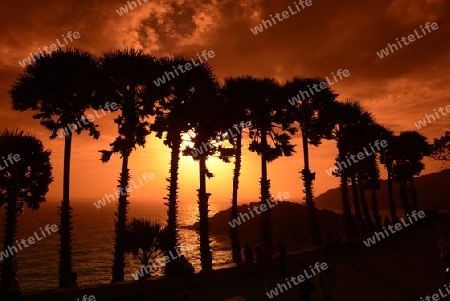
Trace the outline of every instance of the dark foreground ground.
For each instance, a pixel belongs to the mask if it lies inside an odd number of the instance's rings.
[[[443,274],[442,264],[437,247],[437,242],[444,232],[450,232],[450,216],[442,216],[434,226],[423,223],[409,226],[370,247],[366,247],[362,242],[354,242],[343,246],[330,257],[336,271],[336,280],[335,301],[377,301],[381,300],[404,301],[421,301],[420,297],[436,294],[440,288],[445,293],[444,284],[449,284]],[[255,301],[270,300],[264,293],[265,288],[273,289],[279,283],[285,283],[285,278],[277,271],[251,271],[243,267],[219,270],[195,276],[190,301]],[[147,300],[156,301],[181,301],[180,296],[186,284],[185,279],[146,280]],[[112,286],[104,286],[80,290],[80,301],[83,295],[94,295],[99,301],[133,301],[136,289],[135,283],[125,283]],[[312,264],[320,260],[325,251],[321,249],[290,256],[288,262],[287,277],[300,275],[302,262]],[[25,296],[20,300],[63,300],[59,291],[45,294]],[[294,287],[271,300],[299,300],[298,287]],[[320,288],[317,282],[313,300],[322,300]],[[450,300],[450,296],[436,300]]]

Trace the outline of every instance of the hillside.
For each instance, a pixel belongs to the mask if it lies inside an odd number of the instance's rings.
[[[282,239],[286,242],[288,248],[301,247],[306,247],[312,245],[309,236],[309,231],[306,218],[306,210],[305,205],[284,201],[279,203],[271,209],[274,233],[274,242],[277,243]],[[226,210],[219,212],[210,218],[210,233],[215,236],[220,240],[230,241],[228,239],[231,227],[229,223],[231,214],[231,207]],[[256,216],[238,226],[241,244],[248,242],[252,244],[256,244],[260,243],[261,223],[261,215],[253,214]],[[343,216],[328,210],[316,210],[322,233],[344,229],[344,221]],[[248,204],[238,206],[238,213],[248,213]],[[198,229],[198,223],[185,228]],[[250,203],[251,208],[258,203]]]
[[[436,206],[441,210],[450,210],[449,194],[450,190],[450,170],[439,172],[426,175],[415,178],[415,183],[418,195],[418,205],[422,208]],[[330,210],[342,210],[341,192],[339,188],[334,188],[316,197],[315,200],[317,208],[326,208]],[[377,194],[380,210],[389,210],[387,194],[387,180],[380,180],[381,187]],[[394,197],[396,202],[397,210],[401,209],[398,184],[394,183]],[[370,193],[368,190],[366,196],[370,198]],[[351,192],[349,189],[349,195],[351,198]]]

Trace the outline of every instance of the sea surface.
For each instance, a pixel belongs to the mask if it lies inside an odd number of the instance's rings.
[[[94,199],[71,199],[71,205],[73,209],[73,270],[78,273],[78,283],[80,287],[91,285],[110,283],[113,254],[114,232],[114,213],[117,209],[116,203],[111,203],[98,209],[93,205]],[[56,233],[52,234],[19,251],[15,254],[18,261],[18,278],[25,292],[32,292],[49,289],[58,288],[58,275],[59,257],[58,248],[60,236]],[[23,214],[19,216],[16,240],[27,239],[37,233],[41,237],[40,227],[44,228],[46,224],[54,224],[59,225],[59,218],[57,214],[57,208],[60,203],[57,199],[48,199],[39,210],[33,211],[25,209]],[[147,218],[165,225],[166,223],[167,207],[162,203],[149,202],[130,199],[128,215],[128,221],[133,217]],[[227,238],[211,237],[211,245],[213,253],[213,267],[218,267],[231,263],[231,252],[230,243]],[[194,266],[196,271],[200,271],[200,257],[198,245],[199,238],[196,231],[184,229],[180,229],[181,244],[190,244],[194,246],[184,254]],[[196,202],[190,202],[180,201],[178,210],[179,226],[192,225],[198,218],[198,206]],[[137,259],[133,259],[132,255],[126,255],[125,280],[134,280],[131,274],[136,272],[141,267]],[[230,207],[230,202],[216,202],[210,205],[210,217],[219,211],[224,210]],[[0,250],[3,252],[4,218],[0,222]],[[3,206],[0,210],[0,216],[5,217]]]

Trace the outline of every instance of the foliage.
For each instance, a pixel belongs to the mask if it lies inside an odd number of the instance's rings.
[[[444,170],[446,165],[450,164],[450,131],[446,131],[444,136],[442,136],[438,139],[434,139],[434,143],[431,146],[431,154],[430,156],[432,159],[440,161],[441,165],[441,170]]]
[[[133,258],[138,258],[138,259],[142,265],[147,265],[154,259],[162,254],[163,246],[163,241],[162,237],[164,229],[162,227],[159,223],[152,223],[149,219],[141,218],[133,218],[126,226],[125,244],[124,248],[125,252],[133,254]]]

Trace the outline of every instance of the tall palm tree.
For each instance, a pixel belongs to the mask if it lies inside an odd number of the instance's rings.
[[[376,229],[379,230],[382,228],[381,215],[380,216],[378,201],[376,191],[380,189],[380,184],[379,180],[380,176],[380,173],[376,158],[374,158],[369,161],[370,166],[366,173],[366,180],[365,189],[369,189],[371,192],[371,203],[372,215],[374,219]]]
[[[364,225],[365,231],[370,233],[375,230],[375,225],[370,214],[369,208],[365,194],[365,188],[367,188],[369,180],[370,179],[376,183],[379,175],[377,164],[377,154],[382,150],[380,146],[376,147],[369,147],[376,141],[380,142],[381,138],[380,134],[380,126],[373,121],[367,120],[367,121],[372,123],[362,124],[353,128],[350,134],[351,144],[351,148],[350,153],[355,156],[361,152],[364,154],[364,150],[368,150],[367,156],[353,164],[348,168],[352,175],[352,185],[355,197],[361,205],[362,211],[364,215]],[[374,213],[374,217],[380,222],[379,217],[378,206],[376,202],[376,196],[372,195],[372,210]],[[359,199],[358,196],[358,189],[359,187]]]
[[[415,186],[414,177],[420,175],[421,171],[425,168],[425,165],[421,162],[424,156],[431,156],[432,146],[427,142],[427,138],[416,131],[409,131],[407,132],[400,133],[401,138],[405,137],[407,145],[413,146],[409,150],[409,159],[411,167],[411,175],[409,180],[410,186],[410,191],[412,202],[413,209],[418,211],[419,209],[417,202],[417,191]]]
[[[332,172],[332,176],[340,177],[340,186],[342,198],[342,206],[343,214],[345,218],[347,227],[347,237],[354,237],[357,233],[355,220],[352,213],[351,205],[349,197],[348,188],[349,180],[348,171],[344,169],[342,170],[337,168]],[[342,154],[338,153],[336,160],[337,162],[341,161]],[[342,148],[338,139],[338,150]]]
[[[211,194],[206,191],[206,177],[210,178],[214,176],[208,169],[206,163],[207,158],[215,154],[218,148],[214,145],[208,144],[220,131],[223,127],[223,123],[221,114],[226,105],[222,98],[219,94],[220,90],[220,86],[216,76],[214,74],[210,65],[203,63],[190,71],[189,75],[195,82],[192,91],[192,100],[187,108],[185,112],[189,119],[190,130],[196,135],[190,138],[194,148],[188,147],[182,151],[183,155],[188,156],[192,156],[194,160],[199,162],[199,181],[200,186],[198,190],[199,218],[200,253],[202,270],[210,270],[212,267],[212,255],[209,234],[208,201]],[[194,149],[201,150],[201,152],[195,152]]]
[[[164,247],[167,247],[166,253],[174,250],[179,245],[178,224],[177,218],[178,206],[178,177],[180,154],[183,140],[182,135],[188,132],[191,126],[189,120],[189,116],[186,112],[195,95],[192,92],[196,87],[198,79],[191,72],[189,75],[176,77],[160,88],[167,89],[161,93],[164,94],[158,103],[155,121],[150,127],[151,131],[156,132],[156,137],[161,139],[164,138],[164,144],[168,146],[171,150],[170,169],[170,175],[167,179],[169,184],[167,188],[168,192],[165,205],[168,205],[168,211],[167,226],[165,230],[167,242]],[[165,58],[161,59],[162,65],[162,70],[173,71],[171,66],[186,65],[189,61],[178,55],[171,58]],[[166,264],[165,273],[167,275],[176,273],[176,263],[172,261]],[[193,69],[189,71],[196,73]]]
[[[381,165],[384,158],[383,158],[386,153],[386,150],[389,146],[389,141],[391,141],[392,136],[392,132],[383,126],[377,123],[375,123],[368,128],[367,135],[372,141],[379,140],[381,144],[383,140],[387,142],[387,146],[382,146],[367,162],[367,166],[365,174],[365,188],[371,190],[371,195],[372,213],[375,223],[376,228],[380,230],[382,226],[381,217],[380,213],[377,199],[376,190],[380,190],[380,181],[379,183],[380,173],[378,161]],[[393,209],[395,213],[395,203]]]
[[[358,186],[356,178],[356,176],[353,172],[350,176],[350,181],[352,189],[353,203],[355,211],[356,218],[358,223],[358,225],[363,235],[367,234],[366,233],[366,221],[363,216],[363,214],[364,210],[360,207],[363,207],[360,200],[358,192]]]
[[[101,93],[102,97],[117,104],[120,114],[114,120],[118,127],[118,137],[110,144],[111,150],[101,150],[101,162],[108,162],[114,153],[119,153],[122,159],[122,165],[118,187],[120,192],[118,202],[117,217],[115,225],[115,234],[114,257],[112,271],[112,282],[124,281],[125,251],[124,241],[126,234],[128,195],[127,188],[130,177],[128,165],[129,158],[133,150],[138,146],[145,146],[146,136],[150,133],[149,124],[146,120],[149,116],[154,114],[154,106],[159,90],[149,82],[159,76],[160,64],[155,57],[145,54],[141,50],[127,49],[118,49],[104,53],[101,64],[101,68],[108,80],[107,88]]]
[[[6,158],[9,156],[13,158],[9,163],[14,162],[7,167],[2,161],[2,172],[0,172],[0,207],[6,204],[5,217],[5,225],[4,248],[11,251],[15,248],[17,253],[17,246],[13,246],[16,237],[17,223],[18,216],[23,212],[24,205],[34,210],[39,209],[40,203],[45,202],[45,195],[48,191],[48,187],[52,180],[52,167],[50,161],[50,150],[45,150],[41,141],[36,137],[18,130],[13,131],[5,130],[0,133],[0,157]],[[12,272],[17,269],[16,255],[12,253],[3,259],[1,270],[1,280],[0,287],[3,294],[8,292],[12,276]]]
[[[380,163],[384,165],[387,171],[388,196],[388,200],[389,204],[391,219],[393,223],[397,223],[399,220],[397,215],[395,202],[393,190],[393,182],[394,174],[393,169],[395,158],[397,153],[398,145],[397,140],[397,136],[394,136],[392,131],[385,129],[384,140],[386,140],[389,145],[380,152]]]
[[[29,110],[38,111],[32,118],[41,119],[40,123],[51,132],[50,139],[56,138],[59,129],[64,133],[64,162],[63,197],[59,208],[60,222],[59,232],[60,240],[59,288],[65,287],[72,268],[72,253],[71,249],[72,233],[71,208],[69,198],[69,186],[71,149],[73,132],[79,134],[85,130],[89,131],[89,135],[96,139],[100,136],[97,126],[85,116],[85,111],[90,108],[99,109],[103,104],[97,94],[99,88],[104,83],[102,73],[100,72],[98,59],[88,52],[80,49],[57,50],[48,56],[42,57],[26,67],[9,92],[12,99],[13,109],[21,111]]]
[[[349,165],[347,160],[350,156],[358,153],[361,142],[355,140],[355,134],[359,128],[368,126],[374,122],[371,114],[365,110],[358,101],[352,100],[346,100],[335,107],[337,119],[336,126],[334,132],[334,137],[337,141],[338,153],[337,160],[340,164],[341,170],[337,170],[335,174],[341,177],[341,187],[343,203],[343,212],[347,222],[347,226],[351,236],[355,234],[356,227],[354,222],[348,197],[347,185],[350,178],[353,189],[353,197],[356,219],[358,226],[361,230],[365,230],[358,194],[356,187],[356,179],[354,179],[354,166]]]
[[[376,157],[372,156],[364,159],[363,164],[357,174],[359,192],[360,196],[361,204],[363,211],[366,228],[369,233],[373,232],[375,229],[375,225],[372,219],[366,197],[365,192],[365,188],[366,188],[370,170],[370,169],[374,163],[376,167]]]
[[[226,101],[229,105],[232,113],[228,118],[230,130],[234,132],[235,139],[231,136],[229,140],[233,147],[230,149],[220,148],[221,153],[221,157],[225,162],[229,162],[230,157],[235,157],[235,163],[233,172],[231,210],[231,215],[230,220],[237,220],[238,216],[238,196],[239,180],[242,158],[242,149],[243,127],[241,124],[242,121],[246,122],[249,121],[248,106],[246,102],[250,99],[251,95],[248,94],[252,92],[247,90],[245,79],[237,77],[238,78],[227,77],[229,78],[225,78],[225,84],[222,91]],[[240,242],[239,239],[239,231],[238,227],[231,227],[230,234],[232,249],[232,254],[233,262],[238,263],[242,262]],[[238,129],[234,129],[232,124],[238,124]]]
[[[421,162],[424,156],[429,156],[431,150],[426,138],[416,131],[404,131],[406,132],[401,132],[398,138],[399,148],[399,152],[394,165],[394,176],[400,187],[400,193],[405,214],[409,214],[413,210],[419,210],[417,202],[417,194],[414,182],[414,176],[419,174],[424,168],[424,164]],[[411,202],[409,201],[408,192],[408,181],[410,185]]]
[[[304,183],[304,188],[306,206],[307,210],[311,236],[312,240],[317,244],[321,244],[321,238],[314,200],[313,191],[313,182],[316,174],[310,171],[309,162],[309,154],[308,145],[319,146],[322,139],[331,139],[334,126],[332,115],[331,117],[333,105],[338,94],[333,94],[329,86],[317,93],[304,97],[305,98],[290,108],[293,116],[292,121],[298,122],[302,138],[303,153],[304,161],[304,168],[301,172]],[[315,85],[318,86],[322,83],[326,83],[325,79],[319,78],[295,78],[285,83],[285,87],[288,97],[307,90]]]
[[[285,101],[282,97],[282,91],[280,86],[273,78],[255,78],[251,76],[247,76],[240,79],[249,93],[248,103],[249,117],[254,127],[250,131],[250,136],[251,142],[249,148],[250,152],[255,152],[261,156],[261,178],[260,182],[261,192],[261,204],[271,200],[270,187],[270,181],[267,174],[267,163],[271,162],[282,155],[291,156],[294,152],[295,145],[290,144],[291,136],[287,133],[293,133],[294,129],[290,127],[283,131],[287,119]],[[273,241],[270,208],[262,213],[262,240],[271,253],[273,250]]]

